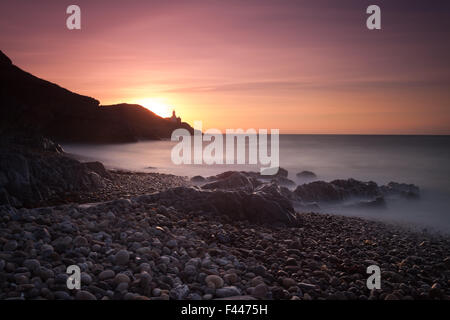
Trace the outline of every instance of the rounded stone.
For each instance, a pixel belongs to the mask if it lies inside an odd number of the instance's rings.
[[[97,300],[97,299],[93,294],[89,292],[84,290],[81,290],[77,292],[75,298],[78,300]]]
[[[129,251],[122,249],[115,254],[114,260],[117,265],[124,265],[128,264],[130,257]]]
[[[3,250],[6,251],[12,251],[17,250],[15,249],[19,246],[18,245],[17,241],[13,240],[8,241],[3,247]]]
[[[205,281],[208,287],[211,288],[215,289],[222,288],[224,284],[224,283],[223,279],[219,276],[215,275],[208,275],[205,279]]]
[[[290,278],[283,278],[282,283],[282,284],[285,288],[289,288],[293,286],[296,286],[297,284],[297,283],[294,279]]]
[[[117,285],[121,283],[130,283],[130,279],[126,274],[120,273],[115,276],[114,283]]]
[[[105,280],[113,278],[115,275],[114,271],[112,270],[105,270],[101,272],[98,277],[99,277],[100,280]]]
[[[268,288],[267,287],[264,283],[259,283],[254,289],[252,293],[253,296],[257,298],[264,299],[265,299],[268,292]]]
[[[84,237],[80,236],[76,236],[78,237],[75,237],[74,241],[74,245],[77,246],[81,247],[84,246],[88,245],[88,240]]]
[[[39,270],[40,268],[40,262],[36,259],[28,259],[24,261],[23,265],[29,270],[35,272]]]

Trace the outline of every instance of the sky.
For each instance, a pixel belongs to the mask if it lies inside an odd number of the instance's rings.
[[[104,105],[126,102],[141,104],[162,115],[169,115],[173,108],[182,119],[192,124],[196,120],[203,121],[203,128],[234,129],[280,129],[281,133],[327,134],[450,134],[450,1],[380,0],[322,0],[308,1],[286,0],[161,0],[94,1],[2,0],[0,4],[0,48],[19,67],[39,77],[56,83],[72,91],[96,98]],[[66,7],[76,3],[81,9],[81,30],[68,30],[66,26]],[[376,3],[381,9],[381,30],[368,30],[366,26],[366,7]]]

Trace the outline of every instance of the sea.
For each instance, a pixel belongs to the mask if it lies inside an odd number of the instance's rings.
[[[318,212],[359,217],[396,224],[424,231],[450,234],[450,136],[354,135],[279,135],[279,162],[281,167],[288,170],[289,178],[298,184],[310,182],[297,178],[296,173],[306,170],[314,172],[319,180],[327,181],[352,178],[363,181],[373,181],[379,184],[385,184],[392,181],[417,185],[420,189],[420,198],[416,200],[406,199],[391,200],[384,209],[362,209],[343,207],[337,205],[319,209]],[[157,172],[191,177],[197,175],[206,177],[230,170],[251,171],[258,171],[261,166],[248,164],[215,165],[197,164],[187,164],[175,165],[171,158],[172,149],[178,143],[170,140],[161,141],[143,141],[134,143],[97,145],[67,144],[62,146],[65,151],[85,161],[100,161],[109,168],[145,172]]]

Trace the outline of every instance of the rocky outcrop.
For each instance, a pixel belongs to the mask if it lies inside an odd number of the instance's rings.
[[[373,205],[380,206],[384,205],[383,197],[399,196],[409,198],[419,198],[419,189],[416,185],[391,182],[387,185],[379,186],[374,182],[364,182],[353,179],[345,180],[334,180],[330,182],[317,181],[300,185],[293,191],[298,200],[305,203],[312,202],[338,202],[354,198],[361,199],[370,201],[365,205]]]
[[[280,187],[273,184],[271,185],[263,185],[252,191],[245,189],[231,191],[218,189],[212,190],[201,190],[197,188],[189,187],[181,187],[150,195],[140,196],[140,201],[152,203],[157,201],[169,206],[188,212],[198,212],[204,214],[226,216],[233,220],[247,220],[253,223],[294,225],[296,223],[295,212],[290,201],[283,193]]]
[[[37,206],[42,202],[56,195],[62,195],[67,192],[82,190],[94,190],[103,185],[103,179],[108,178],[108,173],[100,162],[84,164],[61,153],[61,147],[48,139],[40,137],[32,137],[28,138],[15,136],[9,139],[7,144],[0,144],[0,203],[18,207],[25,206]]]
[[[214,189],[231,190],[236,190],[241,189],[249,191],[253,191],[257,186],[261,185],[261,182],[249,175],[244,172],[236,172],[231,171],[220,174],[216,177],[215,181],[204,184],[201,188],[210,190]]]
[[[57,142],[109,143],[132,142],[142,139],[154,139],[169,138],[175,128],[184,128],[193,133],[193,129],[187,123],[174,123],[158,116],[144,107],[138,105],[122,104],[111,106],[100,106],[99,100],[74,93],[55,84],[36,77],[24,71],[12,64],[10,59],[0,51],[0,134],[11,131],[29,131],[32,127],[34,132],[48,137]]]

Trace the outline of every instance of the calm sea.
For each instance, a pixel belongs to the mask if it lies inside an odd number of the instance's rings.
[[[333,213],[358,216],[402,224],[432,230],[450,232],[450,136],[391,136],[357,135],[280,135],[280,165],[288,170],[291,179],[298,183],[304,183],[296,178],[296,173],[305,170],[312,171],[317,174],[319,180],[327,180],[353,178],[364,181],[374,181],[382,185],[391,181],[417,184],[421,189],[421,199],[416,201],[394,201],[388,204],[388,208],[381,210],[351,210],[338,207],[330,207],[321,209],[328,213]],[[230,170],[257,171],[257,167],[253,165],[174,165],[171,160],[171,151],[176,142],[169,141],[147,141],[135,143],[108,145],[64,145],[64,150],[87,160],[97,160],[112,168],[119,168],[137,171],[169,173],[185,176],[203,175],[207,176]]]

